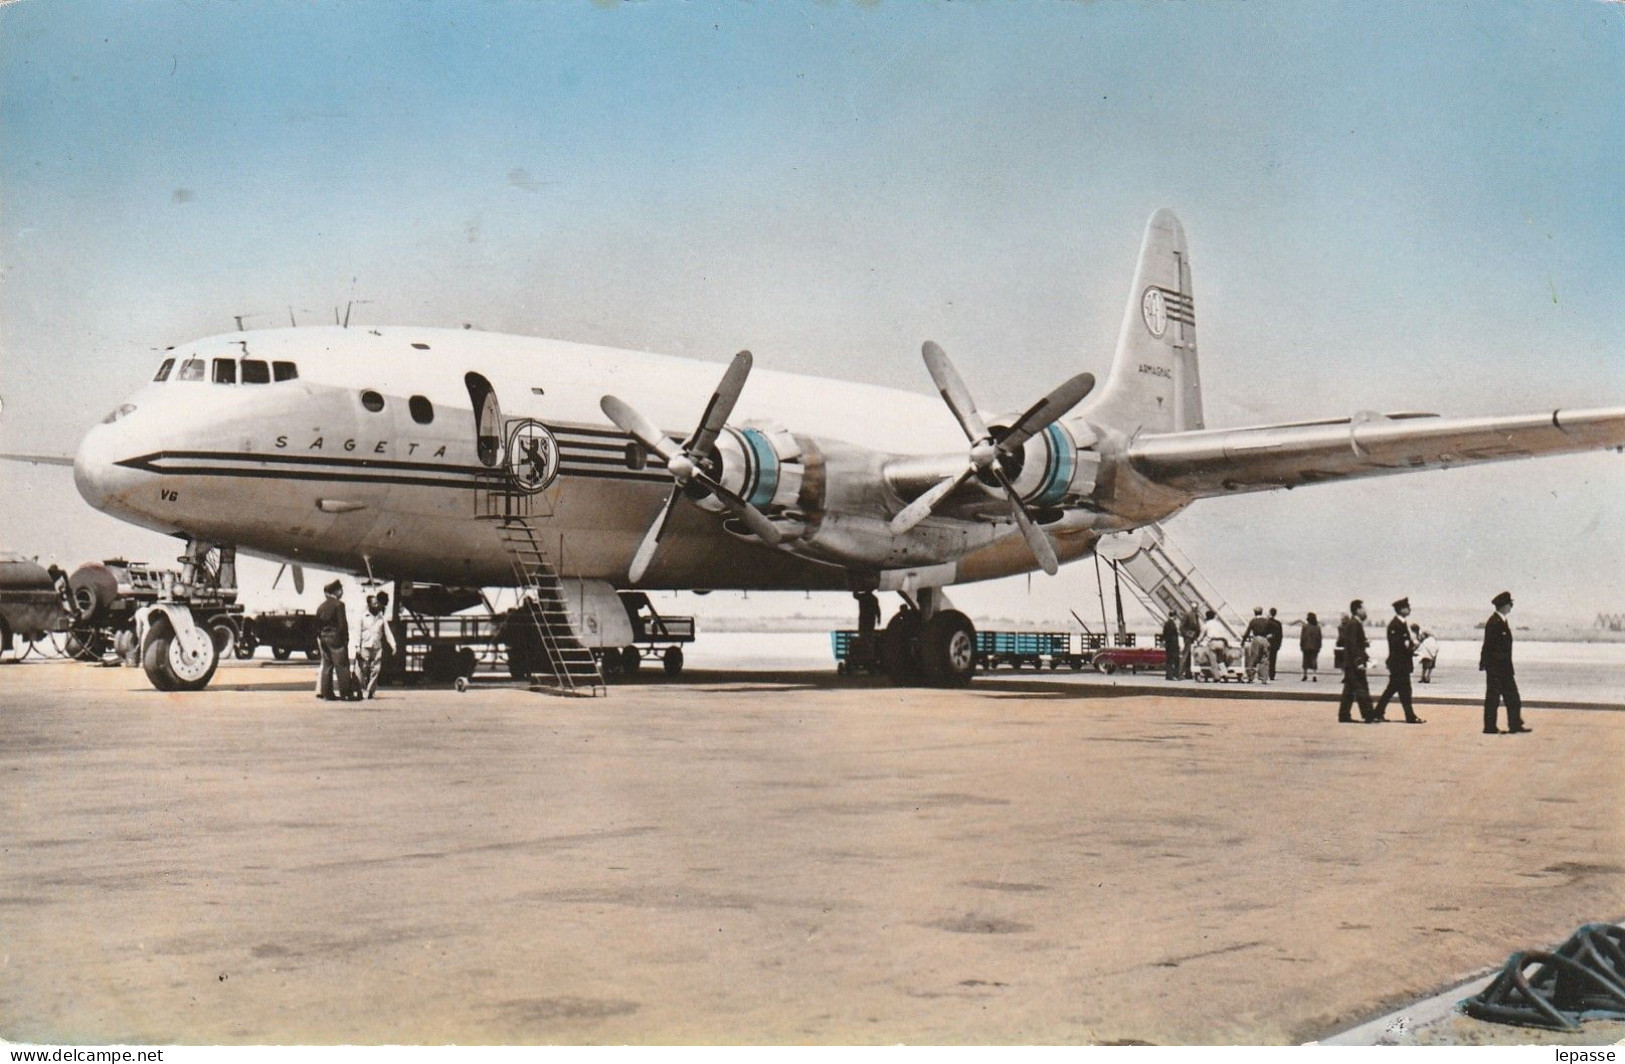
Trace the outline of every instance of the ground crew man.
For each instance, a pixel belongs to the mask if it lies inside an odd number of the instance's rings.
[[[1502,591],[1492,600],[1495,610],[1486,622],[1479,669],[1486,675],[1486,691],[1484,707],[1484,734],[1497,734],[1497,707],[1503,698],[1506,702],[1508,733],[1525,733],[1532,730],[1523,724],[1521,716],[1521,697],[1517,686],[1512,659],[1513,636],[1507,618],[1514,603],[1510,592]]]
[[[1162,631],[1162,639],[1165,657],[1165,679],[1169,681],[1177,680],[1181,672],[1180,637],[1180,625],[1175,612],[1170,610],[1165,620]]]
[[[1362,625],[1368,615],[1361,599],[1351,601],[1349,614],[1344,617],[1340,625],[1337,645],[1343,655],[1343,688],[1339,709],[1338,722],[1353,723],[1351,707],[1358,702],[1363,722],[1371,723],[1379,721],[1373,710],[1366,674],[1367,660],[1367,639]]]
[[[1415,714],[1412,702],[1411,676],[1416,645],[1407,621],[1411,608],[1407,597],[1393,602],[1395,614],[1386,628],[1388,651],[1386,662],[1389,672],[1389,681],[1375,705],[1375,714],[1380,719],[1385,719],[1385,710],[1391,699],[1397,697],[1405,713],[1406,722],[1416,724],[1425,722]]]
[[[349,634],[347,614],[342,601],[343,588],[340,581],[334,580],[324,587],[325,599],[315,614],[321,663],[317,697],[328,701],[340,697],[344,700],[355,700],[358,696],[354,689],[348,650]],[[338,683],[338,696],[334,692],[334,678],[336,672]]]
[[[1271,607],[1268,612],[1268,618],[1265,624],[1265,634],[1269,642],[1268,664],[1269,680],[1276,680],[1278,657],[1284,642],[1284,628],[1277,615],[1277,608]]]

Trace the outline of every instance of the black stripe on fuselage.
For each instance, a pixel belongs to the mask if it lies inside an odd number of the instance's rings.
[[[496,486],[498,475],[482,467],[304,456],[245,455],[241,453],[195,451],[173,452],[163,451],[123,460],[116,465],[159,475],[223,477],[380,484],[467,489]],[[560,472],[562,476],[664,483],[670,478],[663,470],[626,470],[623,461],[569,456],[561,461]],[[173,460],[190,461],[206,460],[232,464],[167,464]],[[591,463],[600,462],[622,468],[601,468]],[[437,477],[414,474],[433,472],[445,474]],[[245,460],[259,465],[243,466]],[[326,469],[309,468],[324,464]]]

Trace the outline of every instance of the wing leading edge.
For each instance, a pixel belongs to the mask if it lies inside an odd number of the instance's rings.
[[[1214,496],[1545,455],[1625,447],[1625,406],[1505,417],[1444,418],[1369,414],[1330,423],[1267,426],[1139,436],[1129,446],[1127,456],[1134,470],[1158,484],[1198,496]]]

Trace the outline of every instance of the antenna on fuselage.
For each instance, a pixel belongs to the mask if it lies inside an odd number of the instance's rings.
[[[243,315],[239,314],[238,315],[234,315],[237,331],[241,332],[244,331],[243,322]]]

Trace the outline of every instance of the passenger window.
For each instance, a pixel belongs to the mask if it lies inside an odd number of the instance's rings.
[[[176,379],[180,381],[202,381],[206,379],[207,367],[204,360],[194,358],[185,360],[180,367]]]
[[[368,410],[372,412],[379,412],[383,410],[385,403],[383,397],[375,391],[368,390],[361,393],[361,401],[363,406]]]
[[[283,361],[274,361],[272,364],[274,380],[279,382],[298,379],[298,371],[295,363]]]
[[[627,444],[625,448],[625,458],[626,466],[632,470],[643,470],[647,465],[647,454],[642,446],[634,441]]]
[[[409,398],[409,410],[414,421],[420,424],[430,424],[434,418],[434,410],[432,404],[427,398],[420,395],[415,395]]]
[[[172,358],[166,358],[160,366],[153,380],[156,382],[162,382],[167,380],[175,360]]]
[[[235,360],[227,358],[215,358],[213,362],[213,383],[228,384],[235,384],[237,376],[237,364]]]
[[[241,364],[241,375],[243,384],[262,384],[270,382],[270,368],[268,363],[262,360],[254,360],[244,359]]]

